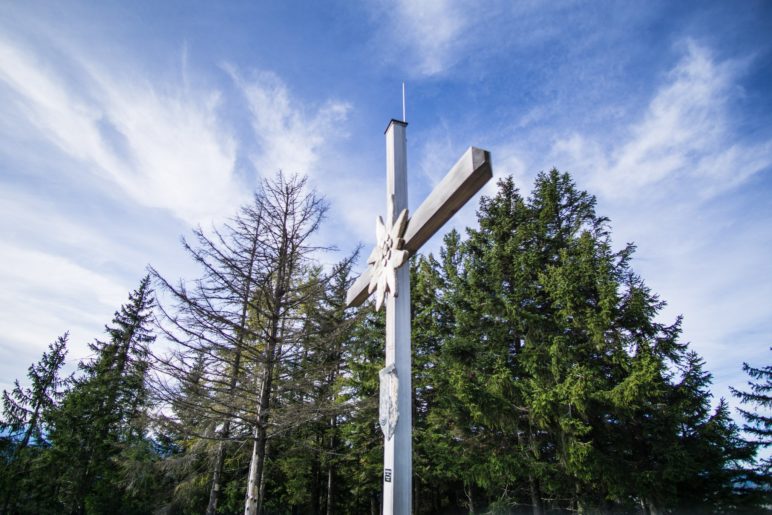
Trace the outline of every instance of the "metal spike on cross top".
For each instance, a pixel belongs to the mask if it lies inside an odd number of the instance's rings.
[[[409,266],[404,266],[409,256],[413,254],[492,177],[490,153],[472,146],[468,149],[412,215],[407,212],[407,189],[406,122],[404,118],[404,88],[403,84],[403,121],[391,120],[386,130],[387,205],[385,222],[380,216],[376,222],[376,245],[368,259],[368,267],[347,292],[348,307],[361,305],[371,293],[376,292],[376,309],[386,304],[386,327],[385,366],[380,372],[380,396],[379,423],[384,434],[383,515],[406,515],[412,512],[412,419],[410,287]]]

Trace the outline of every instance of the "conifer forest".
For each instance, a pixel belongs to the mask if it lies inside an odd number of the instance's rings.
[[[184,236],[182,245],[199,272],[195,277],[175,277],[151,267],[90,345],[91,355],[67,375],[69,337],[66,328],[3,396],[0,423],[0,514],[380,514],[384,439],[378,422],[379,371],[384,365],[384,318],[370,304],[346,309],[346,294],[362,256],[355,253],[329,267],[316,237],[329,205],[299,177],[280,174],[265,182],[229,222]],[[411,257],[413,384],[413,510],[414,514],[771,513],[769,447],[772,442],[772,362],[745,364],[747,383],[733,385],[739,411],[711,394],[712,376],[699,355],[681,337],[681,319],[661,320],[665,303],[635,271],[635,246],[612,241],[611,221],[596,212],[595,196],[578,188],[568,174],[554,170],[539,174],[530,192],[522,192],[511,177],[500,180],[495,194],[480,199],[475,226],[445,234],[440,253]]]

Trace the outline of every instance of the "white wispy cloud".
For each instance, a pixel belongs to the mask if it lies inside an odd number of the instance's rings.
[[[127,79],[133,75],[124,70],[117,71],[72,55],[66,64],[69,74],[60,73],[63,63],[53,64],[32,49],[24,48],[8,40],[0,39],[0,81],[11,91],[3,97],[17,106],[21,126],[32,124],[41,140],[48,141],[66,155],[83,163],[89,171],[110,179],[127,195],[141,205],[165,209],[189,223],[196,223],[231,212],[234,200],[243,196],[235,171],[236,145],[229,131],[217,121],[218,95],[217,91],[192,91],[176,85],[155,85],[143,78]]]
[[[416,77],[428,77],[442,74],[455,64],[461,56],[461,51],[469,41],[469,26],[480,21],[478,17],[469,15],[473,11],[474,3],[456,0],[399,0],[395,2],[372,4],[381,29],[377,44],[381,54],[395,62],[405,71]]]
[[[396,11],[398,19],[395,24],[406,30],[401,34],[408,34],[409,43],[415,50],[418,61],[418,73],[424,75],[436,75],[453,63],[454,50],[463,42],[462,32],[469,22],[470,17],[465,16],[463,4],[449,0],[426,0],[422,1],[400,0],[397,4]]]
[[[553,143],[552,157],[555,162],[569,162],[584,170],[592,170],[590,180],[593,190],[609,198],[627,198],[640,195],[643,189],[649,194],[668,195],[688,187],[688,193],[708,197],[735,187],[753,175],[772,166],[772,142],[750,143],[744,141],[734,132],[731,108],[733,97],[742,93],[738,81],[746,63],[741,60],[716,61],[708,49],[691,40],[682,44],[685,50],[682,59],[674,66],[649,104],[643,117],[620,132],[619,140],[601,142],[591,136],[572,134]]]
[[[259,173],[267,178],[279,171],[312,175],[317,171],[317,163],[324,150],[324,146],[332,140],[345,136],[341,128],[352,106],[345,101],[330,100],[315,108],[308,106],[291,95],[283,81],[274,73],[264,71],[252,72],[245,78],[231,66],[225,66],[245,97],[251,115],[250,120],[254,137],[259,148],[251,157]]]
[[[89,269],[63,256],[16,246],[4,241],[0,247],[0,283],[4,285],[0,292],[0,304],[5,307],[0,313],[0,325],[3,329],[3,336],[0,342],[0,381],[0,389],[8,388],[10,382],[27,364],[38,360],[48,343],[68,329],[72,336],[68,361],[72,371],[74,363],[86,356],[87,352],[86,342],[101,334],[100,328],[109,321],[113,312],[125,300],[127,293],[124,286],[106,275]]]
[[[128,291],[136,287],[148,261],[179,273],[188,267],[180,259],[176,241],[181,223],[163,224],[156,214],[129,214],[107,208],[90,210],[106,217],[81,216],[71,212],[84,199],[75,199],[73,203],[57,204],[55,198],[26,189],[23,184],[14,185],[2,180],[0,184],[0,285],[0,303],[3,307],[0,317],[0,390],[8,387],[13,378],[21,378],[23,369],[33,361],[37,361],[49,342],[66,331],[70,332],[68,363],[67,371],[72,371],[78,361],[89,354],[87,343],[97,337],[103,337],[103,329],[119,306],[126,301]]]
[[[165,80],[115,64],[96,61],[87,50],[61,44],[61,60],[35,47],[0,37],[0,101],[4,115],[0,128],[8,136],[23,133],[23,141],[34,142],[35,156],[14,150],[12,137],[0,142],[3,169],[0,184],[0,270],[3,338],[0,342],[1,377],[11,379],[38,357],[48,343],[66,330],[70,330],[70,364],[87,355],[86,342],[102,335],[102,330],[150,262],[175,278],[188,268],[176,241],[183,226],[170,220],[206,226],[232,214],[247,199],[256,181],[235,167],[240,155],[250,155],[257,170],[269,176],[279,169],[324,177],[329,166],[317,166],[321,157],[330,152],[324,144],[342,131],[330,129],[345,118],[350,108],[345,102],[329,101],[314,110],[290,95],[278,76],[265,72],[237,82],[245,96],[229,99],[249,112],[253,133],[238,134],[234,122],[221,119],[223,93],[214,89],[191,88],[200,78],[183,69],[182,77]],[[107,219],[90,219],[78,209],[79,200]],[[57,183],[67,183],[66,192],[78,198],[62,198]],[[40,182],[53,185],[40,192],[34,185]],[[11,386],[6,380],[0,389]]]
[[[400,0],[388,2],[372,0],[368,4],[371,8],[375,27],[373,53],[387,65],[408,77],[420,80],[451,77],[455,80],[470,81],[482,89],[490,87],[486,82],[493,77],[502,75],[503,69],[495,70],[483,66],[495,54],[498,65],[505,69],[512,65],[507,61],[521,59],[532,60],[532,71],[544,67],[550,69],[541,77],[543,86],[549,81],[550,90],[566,88],[565,75],[570,74],[573,81],[586,74],[596,83],[613,74],[613,64],[605,63],[604,76],[598,76],[596,67],[589,62],[586,51],[603,40],[624,34],[644,17],[647,8],[622,5],[606,6],[604,17],[597,17],[595,12],[579,3],[569,0],[556,0],[549,2],[534,0],[517,1],[489,0],[483,3],[469,0]],[[545,47],[564,53],[565,59],[554,59],[544,54]],[[572,57],[582,52],[584,58],[579,67]]]

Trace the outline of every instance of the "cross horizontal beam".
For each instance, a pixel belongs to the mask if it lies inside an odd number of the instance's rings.
[[[475,195],[492,176],[490,152],[470,146],[463,155],[413,214],[408,223],[404,238],[405,242],[404,248],[412,255],[444,225],[471,197]],[[368,297],[368,287],[370,280],[370,272],[368,267],[347,292],[347,306],[351,307],[361,305]]]

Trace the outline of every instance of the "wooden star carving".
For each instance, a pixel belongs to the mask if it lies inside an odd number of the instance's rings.
[[[377,244],[367,261],[370,267],[371,277],[368,287],[368,294],[376,290],[376,310],[380,309],[387,292],[396,297],[398,294],[396,282],[396,270],[408,259],[408,250],[403,250],[404,242],[403,238],[408,220],[408,210],[404,208],[391,228],[387,229],[383,220],[379,215],[376,221],[376,230]]]

